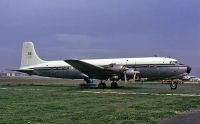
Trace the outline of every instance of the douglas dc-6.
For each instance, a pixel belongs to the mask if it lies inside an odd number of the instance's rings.
[[[86,81],[86,85],[92,84],[94,78],[100,80],[98,87],[103,88],[107,87],[105,81],[110,80],[112,89],[118,87],[117,81],[122,80],[126,81],[131,79],[136,80],[145,79],[149,80],[174,79],[182,79],[186,75],[190,73],[192,67],[180,63],[175,59],[163,57],[155,57],[133,58],[122,58],[100,59],[91,59],[85,60],[69,59],[57,61],[45,61],[39,58],[35,51],[34,46],[32,42],[24,42],[23,45],[22,52],[21,65],[18,71],[32,75],[36,75],[48,77],[62,78],[73,79],[83,79]],[[172,81],[170,84],[171,89],[176,89],[177,84]]]

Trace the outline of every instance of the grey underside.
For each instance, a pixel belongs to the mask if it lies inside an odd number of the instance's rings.
[[[142,78],[148,78],[148,80],[153,80],[164,79],[169,78],[176,77],[184,73],[186,69],[186,67],[184,66],[166,66],[156,67],[152,66],[154,67],[135,67],[134,69],[140,72],[141,79]],[[60,68],[39,68],[35,69],[30,73],[29,71],[29,74],[37,75],[41,76],[50,77],[60,78],[77,79],[82,79],[87,78],[86,75],[75,69],[71,69],[64,67]],[[122,76],[123,76],[123,74],[119,75]],[[101,75],[101,73],[98,74]]]

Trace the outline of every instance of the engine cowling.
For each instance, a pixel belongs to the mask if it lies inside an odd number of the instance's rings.
[[[111,70],[119,74],[118,76],[115,75],[110,78],[110,80],[115,81],[120,79],[123,80],[135,79],[134,80],[137,78],[138,80],[139,76],[139,72],[134,70],[134,68],[127,68],[126,66],[118,64],[109,64],[111,65],[107,66],[107,69]]]
[[[123,73],[125,73],[127,78],[129,79],[133,79],[134,78],[138,80],[140,76],[139,77],[139,72],[134,70],[133,68],[130,68]]]
[[[110,64],[108,68],[109,69],[116,72],[121,72],[125,71],[126,67],[125,69],[125,66],[118,64]]]
[[[128,77],[132,76],[137,72],[133,70],[135,69],[131,68],[125,71],[125,72]]]

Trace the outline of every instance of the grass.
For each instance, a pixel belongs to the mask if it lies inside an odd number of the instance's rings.
[[[122,95],[114,94],[106,94],[84,93],[78,91],[83,91],[85,90],[78,87],[79,81],[72,83],[73,81],[49,79],[36,79],[32,80],[28,79],[21,79],[17,80],[13,79],[0,79],[0,123],[20,123],[18,124],[29,123],[64,123],[71,124],[69,123],[92,124],[105,124],[103,123],[111,124],[116,123],[120,124],[139,123],[158,123],[162,120],[187,111],[200,108],[200,97],[169,96],[141,95],[136,95],[126,94]],[[149,93],[160,93],[164,94],[169,93],[191,93],[200,94],[199,90],[200,86],[198,85],[181,85],[176,91],[170,90],[168,85],[146,83],[148,84],[142,84],[126,85],[119,89],[87,89],[87,91],[98,91],[105,92],[103,91],[126,92]]]

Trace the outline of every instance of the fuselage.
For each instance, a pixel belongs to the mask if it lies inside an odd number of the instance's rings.
[[[142,78],[146,78],[149,80],[153,80],[171,78],[181,78],[191,71],[191,69],[187,66],[183,64],[181,64],[176,60],[171,58],[159,57],[147,57],[143,58],[123,58],[103,59],[94,59],[80,60],[94,65],[103,67],[112,64],[116,64],[123,65],[129,68],[134,68],[134,70],[140,72],[140,74]],[[32,75],[36,75],[48,77],[64,78],[73,79],[81,79],[85,78],[85,74],[84,74],[71,66],[62,60],[58,60],[60,61],[44,61],[43,63],[24,67],[22,65],[20,68],[21,72],[23,72],[28,73]]]

